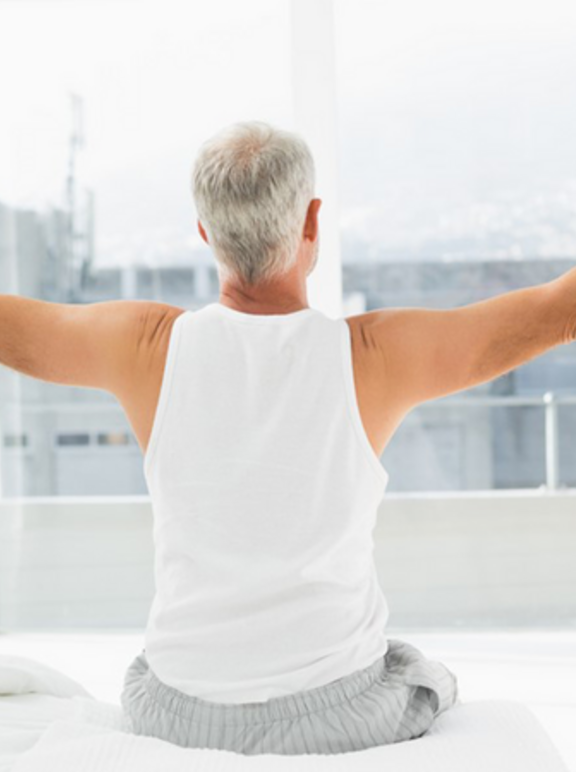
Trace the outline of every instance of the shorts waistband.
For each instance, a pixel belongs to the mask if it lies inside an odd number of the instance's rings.
[[[384,655],[365,669],[356,671],[330,683],[292,694],[271,698],[264,702],[240,703],[217,703],[184,693],[162,682],[150,668],[143,651],[137,658],[145,672],[143,678],[143,684],[149,695],[167,710],[185,718],[197,720],[203,718],[213,722],[219,718],[226,724],[254,724],[293,718],[336,706],[353,698],[368,690],[375,682],[386,678],[386,665]]]

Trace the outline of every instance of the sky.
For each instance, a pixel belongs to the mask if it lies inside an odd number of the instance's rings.
[[[364,13],[357,14],[347,0],[341,0],[337,22],[337,75],[339,87],[340,167],[344,234],[350,233],[354,250],[364,240],[378,257],[411,251],[418,254],[517,256],[556,253],[576,255],[576,69],[576,3],[559,0],[518,2],[514,0],[450,0],[359,3]],[[362,47],[353,48],[352,41],[362,41]]]
[[[243,4],[220,0],[205,3],[177,0],[0,0],[0,90],[3,116],[10,117],[0,123],[0,200],[38,207],[62,199],[68,164],[68,143],[71,124],[70,91],[83,97],[85,146],[78,156],[78,177],[96,190],[97,246],[112,261],[125,252],[160,241],[181,243],[188,233],[194,242],[201,240],[195,229],[189,179],[193,158],[201,142],[226,123],[259,117],[285,124],[291,113],[288,5],[267,0],[250,0]]]
[[[576,231],[570,231],[569,217],[576,200],[576,98],[576,4],[571,0],[485,0],[481,3],[464,0],[334,0],[337,79],[341,224],[348,237],[391,250],[470,238],[470,233],[519,228],[521,244],[531,243],[526,229],[536,210],[540,239],[554,218],[563,222],[545,243],[576,248]],[[63,201],[71,121],[70,92],[82,96],[84,143],[76,161],[79,183],[96,191],[97,260],[101,265],[128,261],[186,260],[186,249],[200,245],[190,187],[190,168],[200,143],[226,123],[257,118],[288,128],[293,127],[289,0],[212,0],[208,3],[191,0],[0,0],[0,201],[39,208]]]

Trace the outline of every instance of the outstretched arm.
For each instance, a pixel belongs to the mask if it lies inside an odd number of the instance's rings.
[[[419,308],[393,308],[378,310],[366,315],[370,322],[366,327],[369,344],[378,354],[381,368],[382,398],[387,405],[393,404],[407,412],[421,403],[465,390],[494,379],[557,346],[576,340],[576,268],[554,280],[543,284],[509,292],[475,303],[447,310]]]
[[[134,372],[144,349],[145,332],[151,309],[160,304],[141,300],[124,300],[100,302],[88,304],[62,304],[12,295],[0,295],[0,364],[31,377],[54,383],[103,389],[117,395],[122,394]]]

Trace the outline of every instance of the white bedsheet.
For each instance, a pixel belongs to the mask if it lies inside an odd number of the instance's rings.
[[[125,732],[120,706],[95,700],[78,682],[39,662],[23,658],[0,656],[0,707],[0,772],[79,772],[158,772],[191,772],[262,772],[271,768],[282,771],[371,772],[390,770],[397,772],[561,772],[568,770],[552,741],[530,709],[517,701],[485,700],[459,704],[440,716],[425,736],[407,742],[338,755],[285,756],[273,755],[245,756],[227,751],[182,748],[155,738],[135,736]]]
[[[54,722],[69,719],[100,726],[123,729],[121,707],[96,700],[80,683],[54,668],[32,659],[9,655],[0,655],[0,772],[11,772],[15,763],[23,754],[34,746]]]

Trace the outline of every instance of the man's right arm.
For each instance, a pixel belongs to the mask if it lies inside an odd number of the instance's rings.
[[[552,348],[576,340],[576,268],[554,280],[540,285],[502,294],[492,298],[453,309],[392,308],[373,311],[364,315],[363,328],[365,342],[377,353],[383,385],[383,398],[405,413],[421,403],[465,390],[494,379],[531,360]]]

